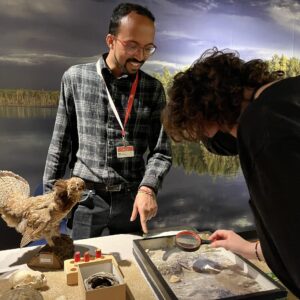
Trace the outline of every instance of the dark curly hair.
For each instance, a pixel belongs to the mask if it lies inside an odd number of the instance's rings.
[[[257,89],[263,85],[279,78],[280,74],[277,72],[270,73],[268,70],[268,64],[260,59],[257,59],[246,62],[240,59],[237,51],[227,50],[219,51],[216,47],[205,51],[198,60],[195,61],[190,68],[183,72],[176,73],[172,84],[168,91],[168,96],[169,100],[162,114],[162,120],[165,129],[172,139],[176,141],[186,140],[191,141],[198,141],[204,138],[203,129],[206,122],[217,122],[221,127],[232,128],[237,122],[241,112],[241,105],[244,98],[244,93],[245,87],[253,91],[253,95]]]

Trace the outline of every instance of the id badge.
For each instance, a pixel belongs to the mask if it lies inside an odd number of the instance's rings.
[[[120,146],[116,147],[117,153],[117,158],[125,158],[134,157],[134,147],[129,145],[125,145],[127,146]]]

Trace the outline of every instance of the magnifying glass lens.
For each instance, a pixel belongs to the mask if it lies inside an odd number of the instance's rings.
[[[175,240],[176,245],[181,249],[185,251],[195,251],[199,248],[201,244],[201,240],[199,236],[199,235],[192,231],[181,231],[176,235]]]

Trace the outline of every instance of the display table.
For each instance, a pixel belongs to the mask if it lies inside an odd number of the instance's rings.
[[[74,242],[75,246],[75,251],[80,251],[82,255],[86,251],[93,253],[97,248],[101,249],[103,254],[112,254],[118,262],[127,284],[127,300],[136,299],[150,300],[157,299],[150,285],[143,274],[134,257],[132,248],[133,240],[142,238],[137,235],[126,234],[116,235],[89,239],[79,240]],[[40,246],[34,247],[30,247],[7,250],[0,251],[0,297],[9,287],[8,282],[4,278],[10,273],[17,269],[27,268],[26,263],[40,250]],[[45,300],[54,300],[59,296],[64,295],[66,299],[81,300],[79,286],[68,286],[66,283],[66,278],[63,270],[59,271],[44,271],[47,278],[47,288],[41,291]],[[270,272],[265,263],[255,261],[251,261],[266,273]],[[298,299],[289,293],[287,299],[292,300]]]
[[[135,239],[139,239],[142,237],[135,235],[123,234],[121,235],[116,235],[75,241],[75,251],[80,251],[82,254],[87,251],[94,253],[96,248],[100,248],[103,254],[113,254],[118,262],[127,284],[127,300],[135,299],[152,300],[156,298],[150,286],[146,280],[139,267],[136,263],[132,251],[132,241]],[[17,269],[26,268],[26,263],[38,252],[41,247],[39,245],[34,247],[28,247],[20,249],[15,249],[0,251],[0,273],[2,273],[0,283],[0,297],[9,287],[7,280],[3,279],[11,272]],[[67,286],[64,272],[62,271],[43,271],[47,279],[47,288],[41,291],[42,294],[45,300],[54,300],[59,296],[64,295],[66,299],[81,300],[79,288],[78,286]]]

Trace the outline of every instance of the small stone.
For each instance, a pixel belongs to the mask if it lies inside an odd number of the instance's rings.
[[[192,268],[195,272],[202,273],[213,274],[217,274],[221,272],[222,268],[218,263],[206,258],[202,258],[201,260],[200,258],[194,262]]]
[[[170,283],[176,283],[181,281],[181,278],[175,275],[172,275],[169,280]]]
[[[63,295],[60,296],[54,299],[57,300],[67,300],[67,298]]]

